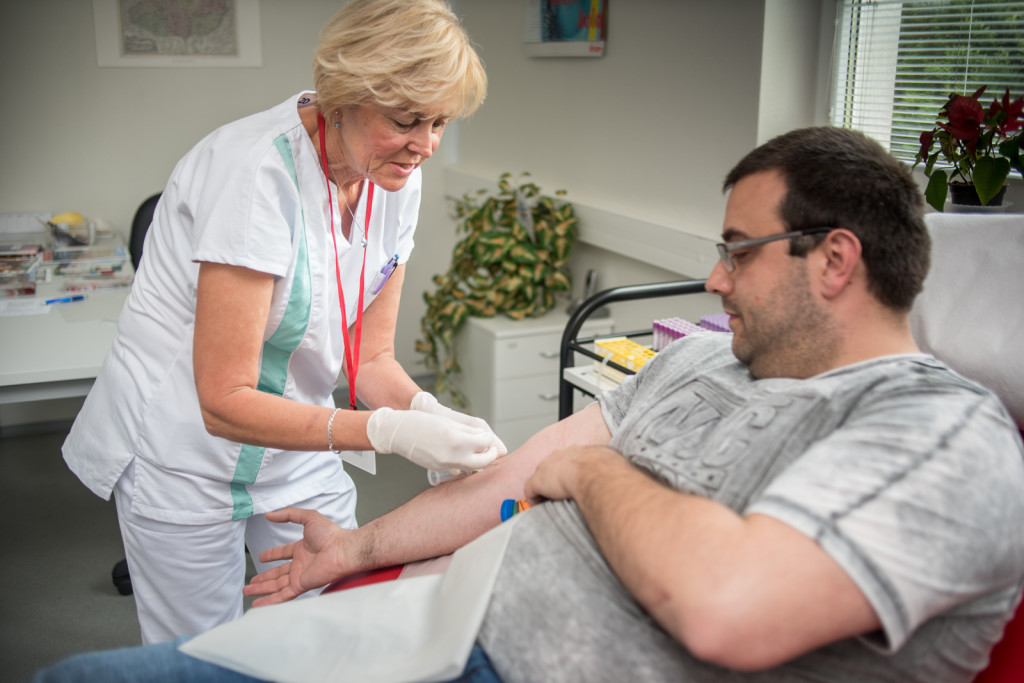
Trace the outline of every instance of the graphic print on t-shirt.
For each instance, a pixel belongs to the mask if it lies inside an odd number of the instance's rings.
[[[668,399],[646,406],[643,427],[629,433],[622,442],[625,455],[633,462],[677,490],[714,499],[730,505],[738,503],[740,509],[754,493],[764,487],[771,475],[789,464],[794,454],[802,453],[829,420],[826,397],[812,391],[783,394],[765,391],[739,408],[740,398],[731,388],[719,383],[701,378],[689,381]],[[635,429],[635,421],[623,422],[627,430]],[[742,468],[734,467],[740,461],[745,462]]]

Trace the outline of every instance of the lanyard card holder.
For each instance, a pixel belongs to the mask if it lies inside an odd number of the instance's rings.
[[[367,472],[372,475],[376,475],[376,463],[375,456],[376,454],[374,450],[367,450],[363,451],[342,451],[340,455],[343,462],[349,463]]]

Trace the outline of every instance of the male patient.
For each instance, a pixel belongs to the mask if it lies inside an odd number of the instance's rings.
[[[351,572],[448,553],[498,523],[500,500],[525,496],[535,503],[515,527],[470,664],[494,670],[502,681],[592,680],[755,681],[824,680],[971,681],[1020,600],[1024,569],[1024,452],[1012,422],[994,395],[917,350],[906,317],[928,269],[930,247],[919,192],[907,169],[862,134],[830,127],[792,131],[752,151],[730,173],[722,246],[706,288],[721,297],[733,334],[711,333],[682,338],[589,407],[538,434],[515,453],[473,476],[443,485],[356,531],[341,530],[313,511],[283,510],[268,517],[305,524],[304,541],[267,551],[262,560],[293,560],[256,578],[244,592],[277,603]],[[178,666],[169,675],[204,666],[204,680],[245,680],[237,674],[186,657],[167,644],[162,651]],[[98,654],[77,668],[101,666],[113,656]],[[75,659],[51,672],[75,673]]]

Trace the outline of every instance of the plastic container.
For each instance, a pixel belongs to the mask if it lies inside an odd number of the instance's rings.
[[[431,486],[436,486],[443,482],[460,478],[472,473],[468,470],[444,470],[442,471],[428,470],[428,481]]]

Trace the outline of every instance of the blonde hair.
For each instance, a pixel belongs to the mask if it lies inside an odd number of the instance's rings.
[[[344,106],[374,103],[388,107],[408,108],[423,114],[447,113],[456,116],[468,116],[480,106],[486,95],[486,76],[481,62],[458,19],[443,0],[353,0],[334,15],[323,28],[313,62],[313,76],[321,110],[326,114]],[[453,111],[440,111],[452,107]]]

